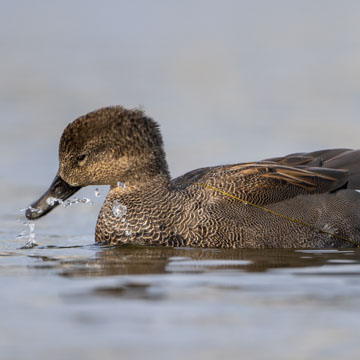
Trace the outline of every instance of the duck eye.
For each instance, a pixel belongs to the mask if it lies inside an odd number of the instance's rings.
[[[77,156],[76,159],[77,163],[81,166],[84,165],[86,159],[86,155],[85,154],[81,154]]]

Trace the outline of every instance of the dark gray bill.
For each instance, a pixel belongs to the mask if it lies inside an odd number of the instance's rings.
[[[60,177],[56,176],[49,188],[39,199],[30,205],[27,209],[25,213],[26,217],[31,220],[37,219],[45,215],[62,202],[78,191],[82,187],[71,186]]]

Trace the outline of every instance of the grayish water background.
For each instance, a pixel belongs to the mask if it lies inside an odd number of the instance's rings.
[[[106,105],[142,106],[161,126],[170,167],[174,176],[200,166],[255,160],[297,151],[309,151],[327,147],[359,147],[360,115],[360,3],[355,1],[115,1],[14,1],[0,2],[0,153],[0,226],[0,339],[1,359],[86,357],[133,358],[145,355],[149,358],[227,358],[282,359],[357,358],[359,325],[359,252],[312,253],[307,255],[293,251],[265,252],[154,251],[155,256],[141,250],[103,250],[92,246],[95,222],[102,198],[93,206],[75,206],[69,209],[58,209],[36,224],[37,240],[42,247],[32,250],[17,250],[25,241],[14,239],[23,228],[17,220],[18,210],[37,198],[46,188],[56,173],[58,140],[66,124],[84,113]],[[274,259],[274,264],[249,272],[241,261],[259,263],[259,259]],[[83,190],[80,196],[94,196],[92,188]]]

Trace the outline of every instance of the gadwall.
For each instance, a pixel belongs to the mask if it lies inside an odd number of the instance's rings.
[[[353,247],[360,243],[360,194],[355,190],[360,188],[360,150],[340,149],[323,150],[309,153],[300,153],[254,162],[197,169],[171,180],[165,156],[162,138],[157,124],[140,110],[128,110],[120,106],[99,109],[77,119],[68,125],[62,134],[59,147],[59,170],[48,191],[28,208],[26,215],[28,219],[36,219],[44,215],[81,188],[88,185],[111,185],[97,220],[95,238],[97,243],[114,245],[125,244],[230,248],[300,248]]]

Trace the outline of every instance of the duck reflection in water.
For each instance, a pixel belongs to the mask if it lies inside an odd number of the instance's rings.
[[[350,263],[359,263],[360,249],[336,251],[306,251],[290,249],[239,249],[235,250],[219,249],[202,249],[155,247],[116,246],[109,248],[101,248],[94,259],[87,259],[67,260],[59,262],[55,260],[54,266],[61,269],[60,276],[67,277],[88,277],[150,274],[181,273],[205,273],[220,270],[227,270],[252,273],[263,272],[274,269],[299,268],[313,267],[314,269],[330,263],[335,266]],[[43,262],[47,260],[42,258]]]

